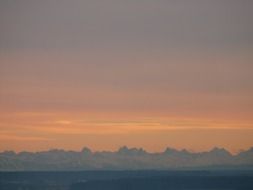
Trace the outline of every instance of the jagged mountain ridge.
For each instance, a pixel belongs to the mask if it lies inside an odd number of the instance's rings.
[[[83,148],[80,152],[76,151],[68,151],[57,149],[47,151],[35,152],[24,152],[16,153],[12,151],[5,151],[0,153],[0,171],[18,171],[41,170],[45,171],[54,170],[132,170],[155,169],[173,169],[196,168],[212,167],[216,166],[227,167],[246,167],[253,168],[253,148],[239,153],[233,156],[230,152],[223,148],[213,148],[212,150],[204,152],[190,152],[184,149],[182,150],[178,150],[171,148],[166,148],[165,152],[150,153],[141,148],[129,148],[125,146],[114,152],[107,151],[93,152],[88,147]]]

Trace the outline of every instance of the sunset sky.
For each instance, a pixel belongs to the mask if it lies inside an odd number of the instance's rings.
[[[55,148],[78,150],[85,146],[98,150],[115,150],[124,145],[131,147],[142,147],[150,151],[163,151],[167,146],[180,149],[184,148],[194,151],[208,150],[215,146],[222,147],[234,152],[253,147],[253,1],[249,0],[131,0],[127,1],[119,0],[68,0],[9,0],[0,2],[0,150],[37,151]]]

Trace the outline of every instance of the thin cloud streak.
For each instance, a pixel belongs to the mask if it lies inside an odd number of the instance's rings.
[[[15,135],[16,134],[2,133],[1,131],[0,138],[0,142],[3,141],[52,141],[53,139],[43,137],[29,136],[21,136],[17,134]]]

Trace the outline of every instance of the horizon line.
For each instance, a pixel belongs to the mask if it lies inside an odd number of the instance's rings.
[[[93,150],[89,147],[85,146],[79,150],[75,150],[60,148],[50,148],[45,150],[31,151],[21,150],[23,151],[7,150],[9,149],[0,151],[0,155],[2,153],[8,152],[12,152],[16,154],[25,153],[37,153],[55,151],[73,152],[80,153],[86,151],[92,153],[100,153],[107,152],[114,153],[118,152],[123,149],[130,150],[142,151],[149,154],[164,153],[168,150],[179,152],[185,152],[193,154],[203,153],[210,152],[216,150],[222,150],[227,152],[231,154],[232,155],[236,155],[241,153],[242,152],[248,151],[253,149],[253,145],[246,149],[242,149],[237,152],[238,153],[233,153],[233,152],[223,147],[215,146],[212,147],[212,148],[205,150],[197,151],[193,151],[186,148],[182,148],[180,149],[172,147],[169,146],[165,147],[163,151],[149,151],[141,147],[130,147],[126,145],[122,145],[124,146],[119,146],[118,149],[114,150]]]

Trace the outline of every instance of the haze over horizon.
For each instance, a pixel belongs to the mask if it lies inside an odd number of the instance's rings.
[[[54,152],[77,152],[75,153],[89,152],[94,154],[99,153],[115,153],[119,152],[123,150],[126,150],[130,152],[144,152],[148,154],[161,154],[169,151],[174,152],[187,152],[190,154],[198,154],[211,152],[216,151],[222,151],[227,152],[232,155],[237,155],[243,152],[251,151],[253,150],[253,146],[248,148],[249,149],[242,149],[236,152],[232,152],[229,150],[223,147],[217,147],[215,146],[211,148],[212,149],[198,151],[186,149],[185,148],[179,149],[168,146],[163,149],[159,151],[154,151],[145,149],[141,147],[129,147],[125,145],[121,146],[116,149],[112,150],[104,150],[106,149],[100,150],[96,150],[89,148],[91,147],[84,146],[80,149],[79,150],[75,150],[59,148],[53,148],[42,150],[30,151],[24,150],[18,151],[10,150],[6,150],[0,151],[0,153],[5,154],[9,154],[13,153],[18,154],[29,153],[33,153]]]
[[[209,151],[199,152],[193,152],[185,150],[178,150],[171,148],[167,148],[161,152],[149,152],[141,148],[129,148],[125,146],[120,148],[116,151],[93,151],[86,147],[79,151],[68,151],[56,149],[38,152],[23,152],[17,153],[10,151],[0,152],[0,171],[59,171],[74,171],[97,170],[146,170],[153,169],[157,170],[186,169],[202,169],[206,168],[218,170],[223,169],[230,170],[235,169],[239,170],[241,169],[252,170],[253,162],[253,147],[247,150],[242,151],[235,154],[232,154],[225,149],[216,147]]]
[[[103,1],[94,0],[90,1],[72,0],[53,1],[47,0],[40,1],[22,0],[0,1],[0,152],[6,150],[25,151],[37,151],[58,148],[68,150],[80,150],[84,145],[95,150],[115,150],[124,145],[131,147],[142,147],[152,152],[164,150],[166,146],[197,151],[209,150],[214,147],[223,147],[234,153],[253,146],[253,14],[253,1],[222,0],[216,1],[211,0],[153,1],[148,0],[130,1],[107,0]]]

